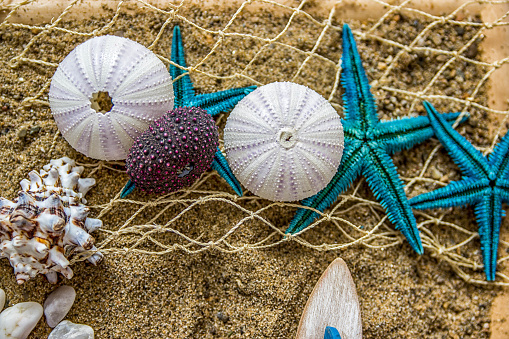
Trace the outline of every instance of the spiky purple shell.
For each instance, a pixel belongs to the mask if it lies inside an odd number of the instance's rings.
[[[127,172],[136,187],[151,193],[173,192],[193,184],[211,165],[218,145],[218,131],[213,119],[206,111],[198,107],[181,107],[170,111],[160,118],[152,123],[148,129],[139,136],[135,144],[131,147],[126,162]]]

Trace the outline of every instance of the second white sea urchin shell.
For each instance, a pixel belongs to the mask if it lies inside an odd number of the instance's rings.
[[[235,175],[247,189],[264,198],[275,201],[296,201],[314,195],[326,186],[335,174],[340,163],[343,150],[343,130],[340,117],[328,101],[314,91],[304,86],[288,82],[276,82],[258,88],[239,102],[228,118],[224,132],[225,149],[228,161]]]
[[[93,38],[78,46],[61,62],[52,79],[49,94],[50,106],[58,127],[65,139],[77,150],[92,158],[107,160],[121,160],[126,158],[129,150],[138,136],[148,128],[149,124],[173,108],[174,98],[172,80],[167,69],[154,53],[142,45],[128,39],[115,36],[102,36]]]

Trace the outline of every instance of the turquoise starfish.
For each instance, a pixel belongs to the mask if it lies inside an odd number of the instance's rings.
[[[341,339],[341,337],[338,330],[336,328],[329,326],[327,326],[325,330],[324,337],[324,339]]]
[[[468,205],[475,205],[474,209],[479,228],[485,273],[488,281],[495,281],[497,254],[501,218],[506,214],[502,208],[502,203],[509,203],[509,133],[505,135],[487,159],[463,137],[448,125],[429,102],[423,102],[436,135],[444,146],[453,160],[459,167],[463,175],[462,179],[439,189],[419,195],[409,200],[410,205],[417,209],[443,208]]]
[[[171,64],[169,70],[174,82],[173,86],[175,98],[174,101],[174,108],[183,107],[199,107],[205,110],[212,116],[225,112],[231,109],[245,96],[254,90],[257,86],[251,86],[226,90],[212,93],[196,95],[188,72],[181,68]],[[219,173],[240,197],[243,195],[241,186],[233,174],[221,150],[218,147],[211,167]],[[185,56],[181,33],[179,26],[175,26],[173,32],[171,56],[171,61],[180,66],[186,68]],[[125,197],[135,189],[133,181],[129,181],[121,192],[121,198]]]
[[[345,105],[345,117],[342,121],[344,129],[345,146],[340,165],[337,172],[327,187],[315,195],[302,201],[302,205],[314,208],[322,212],[332,204],[337,198],[360,174],[364,175],[368,184],[386,211],[389,219],[395,226],[407,239],[412,247],[418,254],[422,254],[423,250],[415,219],[407,200],[402,184],[390,155],[401,150],[410,148],[432,136],[433,132],[427,117],[416,117],[382,122],[377,118],[375,99],[371,93],[367,76],[363,68],[350,27],[345,24],[343,28],[342,82],[345,92],[343,98]],[[308,226],[320,214],[308,209],[299,209],[286,232],[293,234],[299,232]],[[458,117],[460,113],[452,113],[443,115],[451,123]]]

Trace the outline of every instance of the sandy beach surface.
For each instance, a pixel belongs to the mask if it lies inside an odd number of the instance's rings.
[[[106,259],[96,267],[80,261],[73,264],[74,276],[71,280],[59,279],[58,285],[69,284],[77,290],[76,302],[65,319],[92,326],[96,338],[293,338],[309,293],[327,265],[339,256],[348,264],[357,287],[362,310],[363,338],[490,338],[492,300],[503,288],[464,281],[455,266],[478,281],[484,281],[479,237],[475,237],[454,249],[453,254],[477,265],[476,269],[448,263],[434,248],[437,243],[449,247],[464,242],[477,228],[473,207],[415,213],[426,241],[424,256],[417,255],[389,221],[364,180],[358,178],[341,199],[334,214],[351,223],[324,220],[294,242],[281,236],[297,209],[293,204],[272,204],[247,192],[239,199],[218,175],[209,171],[193,189],[164,197],[150,196],[137,191],[125,202],[117,196],[127,179],[122,162],[100,162],[77,153],[59,134],[47,103],[47,88],[37,97],[54,73],[56,66],[75,46],[91,37],[74,32],[91,32],[112,23],[98,34],[113,34],[136,40],[164,58],[170,58],[172,30],[177,23],[182,29],[188,66],[197,67],[190,73],[199,94],[240,86],[261,85],[276,81],[291,81],[307,85],[328,99],[342,116],[342,90],[336,83],[341,52],[341,25],[347,21],[356,35],[359,51],[373,87],[381,120],[426,114],[422,104],[412,96],[387,90],[383,87],[402,88],[410,93],[422,92],[449,58],[444,54],[419,49],[404,53],[393,63],[401,45],[408,45],[433,19],[395,11],[378,24],[376,20],[345,20],[333,15],[329,30],[320,25],[330,14],[318,12],[319,1],[310,1],[302,8],[309,16],[262,2],[256,11],[240,11],[227,30],[243,34],[222,39],[214,32],[224,28],[240,7],[236,6],[206,7],[184,3],[175,16],[170,17],[171,5],[163,11],[126,4],[117,12],[108,8],[100,15],[58,22],[60,28],[39,36],[44,25],[0,25],[0,195],[13,201],[20,188],[18,182],[56,157],[67,156],[77,160],[98,183],[87,196],[92,216],[103,219],[104,229],[93,234]],[[496,135],[504,135],[508,125],[505,119],[482,108],[488,105],[488,84],[477,85],[490,68],[471,61],[482,61],[481,37],[474,38],[481,26],[437,23],[422,38],[421,46],[454,52],[469,42],[469,47],[461,52],[468,60],[457,60],[447,67],[426,91],[439,112],[464,111],[464,102],[449,99],[474,97],[469,120],[456,129],[482,151],[491,148]],[[392,157],[405,184],[418,176],[431,153],[436,151],[423,179],[412,184],[406,192],[409,197],[435,189],[462,176],[436,138]],[[18,286],[7,259],[0,259],[0,287],[6,291],[9,306],[22,301],[42,302],[56,287],[40,276]],[[51,330],[42,319],[29,338],[46,338]],[[480,17],[461,12],[454,19],[467,23],[481,23]],[[375,236],[364,242],[351,243],[376,226]],[[228,114],[222,114],[216,121],[222,131]],[[509,255],[508,246],[500,245],[499,257]],[[357,34],[372,29],[364,40]],[[500,320],[509,314],[502,306]],[[467,233],[446,225],[460,225]],[[508,220],[504,219],[501,228],[508,230]],[[505,271],[506,262],[501,262],[498,271]],[[259,212],[258,219],[245,211]],[[275,43],[264,40],[279,36]],[[28,51],[18,58],[28,44]],[[497,276],[498,282],[509,282]]]

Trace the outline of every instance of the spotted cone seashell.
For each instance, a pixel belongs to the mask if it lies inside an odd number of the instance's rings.
[[[174,98],[172,80],[167,69],[155,54],[140,44],[125,38],[113,36],[102,36],[93,38],[78,46],[60,63],[52,79],[49,94],[50,106],[58,127],[66,140],[77,150],[92,158],[107,160],[121,160],[126,158],[129,149],[140,134],[147,129],[150,123],[172,109]]]
[[[288,82],[276,82],[258,88],[239,102],[229,116],[224,131],[224,144],[228,161],[235,175],[244,186],[257,195],[273,201],[296,201],[314,195],[326,186],[335,174],[340,163],[343,150],[343,130],[340,117],[328,101],[314,91],[304,86]]]
[[[89,234],[102,226],[101,220],[86,217],[90,210],[81,202],[87,202],[83,197],[96,182],[91,178],[79,178],[84,169],[80,166],[75,166],[75,161],[65,157],[60,159],[50,161],[39,173],[32,170],[29,174],[29,180],[25,179],[20,182],[22,188],[17,199],[12,202],[0,197],[0,258],[7,258],[14,270],[19,285],[38,274],[44,274],[51,283],[57,283],[57,272],[69,279],[74,274],[69,266],[68,256],[88,250],[96,251],[93,237]],[[101,261],[103,256],[99,251],[89,256],[88,261],[95,265]]]

